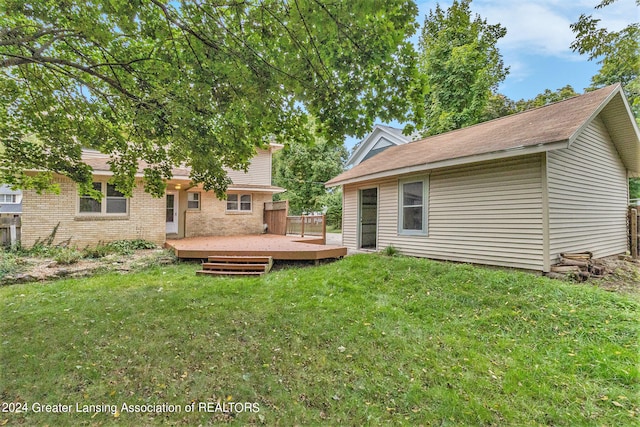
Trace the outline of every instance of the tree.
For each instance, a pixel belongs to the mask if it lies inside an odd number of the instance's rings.
[[[554,91],[547,89],[542,93],[537,95],[536,97],[530,100],[526,100],[522,99],[516,102],[514,106],[514,111],[519,112],[548,105],[557,102],[580,95],[573,89],[572,85],[567,85]]]
[[[112,180],[124,194],[131,195],[137,168],[142,160],[146,191],[161,197],[172,167],[183,164],[192,168],[191,179],[222,197],[228,182],[224,168],[245,169],[256,149],[272,140],[283,141],[295,136],[312,139],[305,121],[308,113],[318,118],[317,133],[326,136],[328,141],[341,141],[344,134],[363,135],[376,120],[403,120],[410,108],[409,84],[415,76],[415,53],[408,38],[415,30],[416,4],[402,0],[331,2],[316,0],[235,0],[213,1],[191,0],[74,0],[26,2],[22,0],[3,0],[0,13],[0,180],[21,188],[52,189],[51,172],[63,174],[80,183],[83,193],[91,187],[91,169],[80,161],[82,147],[94,148],[111,155]],[[24,171],[37,170],[45,172],[34,176]]]
[[[599,26],[599,20],[590,15],[582,14],[577,22],[571,25],[572,30],[576,33],[576,39],[570,47],[581,54],[589,54],[589,60],[599,59],[598,63],[603,64],[596,75],[592,77],[591,85],[587,90],[593,90],[619,81],[622,85],[637,123],[640,125],[640,23],[636,22],[630,24],[618,32],[608,30]],[[640,198],[640,178],[631,178],[630,183],[630,198]],[[595,8],[600,9],[613,3],[618,0],[602,0]],[[636,4],[640,7],[640,0],[636,0]]]
[[[610,31],[599,26],[599,20],[590,15],[582,14],[576,23],[572,24],[571,28],[577,37],[570,47],[581,54],[587,54],[590,60],[597,60],[602,65],[598,73],[593,77],[589,90],[593,90],[607,85],[619,82],[623,85],[625,92],[637,121],[640,125],[640,23],[635,22],[628,25],[620,31]],[[611,4],[618,0],[603,0],[594,8],[601,9]],[[636,4],[640,7],[640,0],[636,0]]]
[[[342,172],[347,156],[346,148],[342,145],[329,144],[324,138],[318,138],[314,141],[309,142],[295,139],[288,142],[284,149],[274,155],[273,162],[273,183],[288,190],[285,194],[275,196],[279,199],[288,199],[290,213],[297,214],[322,210],[326,206],[336,204],[334,197],[326,190],[324,183]],[[310,126],[314,126],[312,121]]]
[[[421,101],[425,110],[424,116],[418,119],[417,127],[426,135],[432,135],[475,124],[492,115],[486,111],[492,93],[496,91],[498,85],[508,74],[496,44],[498,40],[506,35],[506,29],[499,24],[490,25],[477,14],[472,20],[470,6],[471,0],[454,0],[452,6],[445,13],[438,3],[434,12],[432,9],[425,20],[419,44],[419,69],[424,80],[424,96]]]

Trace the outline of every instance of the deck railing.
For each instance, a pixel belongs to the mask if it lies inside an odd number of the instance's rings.
[[[301,237],[310,236],[318,236],[326,240],[326,220],[325,215],[303,215],[299,216],[287,216],[286,225],[286,233],[289,235],[300,235]]]

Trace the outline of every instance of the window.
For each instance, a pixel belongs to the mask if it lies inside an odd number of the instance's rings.
[[[199,192],[196,192],[192,193],[187,193],[187,208],[190,209],[199,210],[200,208],[200,194]]]
[[[107,184],[106,211],[106,213],[111,214],[127,214],[127,200],[124,194],[115,189],[115,186],[111,184]]]
[[[101,213],[102,209],[102,205],[101,201],[96,200],[88,196],[80,196],[79,213]],[[102,192],[102,183],[98,182],[93,182],[93,189],[97,191]]]
[[[408,180],[400,183],[399,196],[400,200],[399,219],[399,232],[402,234],[426,234],[426,193],[428,180]]]
[[[103,193],[103,198],[99,201],[87,196],[81,195],[79,203],[79,213],[84,214],[107,214],[112,215],[127,214],[128,210],[128,200],[121,191],[116,190],[115,186],[111,184],[100,182],[93,182],[93,190]]]
[[[251,212],[252,208],[252,196],[249,194],[245,194],[241,195],[237,194],[227,194],[227,206],[226,210],[230,211]]]
[[[13,204],[17,203],[17,196],[14,194],[0,194],[0,203]]]
[[[238,209],[238,195],[236,194],[228,194],[227,197],[227,206],[226,210],[229,211],[237,211]]]
[[[251,211],[251,195],[241,195],[240,206],[240,210],[243,211]]]

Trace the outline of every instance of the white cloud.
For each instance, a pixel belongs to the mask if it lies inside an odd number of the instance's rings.
[[[573,40],[574,36],[569,26],[571,21],[545,5],[531,3],[518,3],[513,2],[507,7],[502,7],[498,5],[479,5],[475,10],[490,23],[499,23],[507,28],[507,35],[499,42],[498,47],[502,50],[525,50],[529,53],[534,53],[558,56],[562,56],[569,53],[569,46]],[[484,3],[500,3],[496,1]]]
[[[594,9],[600,0],[567,1],[563,0],[534,0],[517,2],[512,0],[476,0],[471,3],[471,10],[478,14],[490,24],[498,23],[507,28],[507,35],[499,41],[498,46],[505,54],[509,51],[518,51],[522,53],[560,57],[566,59],[577,59],[577,55],[571,51],[570,46],[576,35],[570,30],[570,24],[576,22],[581,14],[591,14],[595,17],[601,19],[601,25],[611,30],[619,30],[631,23],[640,20],[640,11],[633,0],[619,0],[608,6],[598,10]],[[421,24],[428,11],[436,7],[436,0],[419,3],[420,13],[419,19]],[[444,10],[453,2],[449,0],[439,2]]]

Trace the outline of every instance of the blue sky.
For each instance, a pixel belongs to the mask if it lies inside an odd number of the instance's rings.
[[[515,100],[532,98],[546,89],[555,90],[569,84],[580,94],[590,83],[590,79],[600,69],[596,61],[588,61],[586,56],[572,52],[569,46],[576,37],[568,26],[578,20],[580,14],[590,14],[601,19],[601,25],[610,30],[618,30],[633,22],[640,21],[640,8],[636,7],[635,0],[618,0],[613,4],[599,10],[593,9],[601,0],[532,0],[528,1],[500,0],[473,0],[470,7],[473,13],[477,13],[490,24],[499,23],[507,29],[507,35],[499,41],[498,45],[506,67],[510,67],[510,72],[499,88],[499,92]],[[433,1],[418,1],[419,13],[417,19],[421,26],[425,17],[439,3],[443,9],[449,8],[453,0]],[[358,140],[354,138],[347,138],[346,145],[349,151]],[[413,38],[416,45],[421,30]],[[402,127],[397,123],[390,123],[391,126]]]

